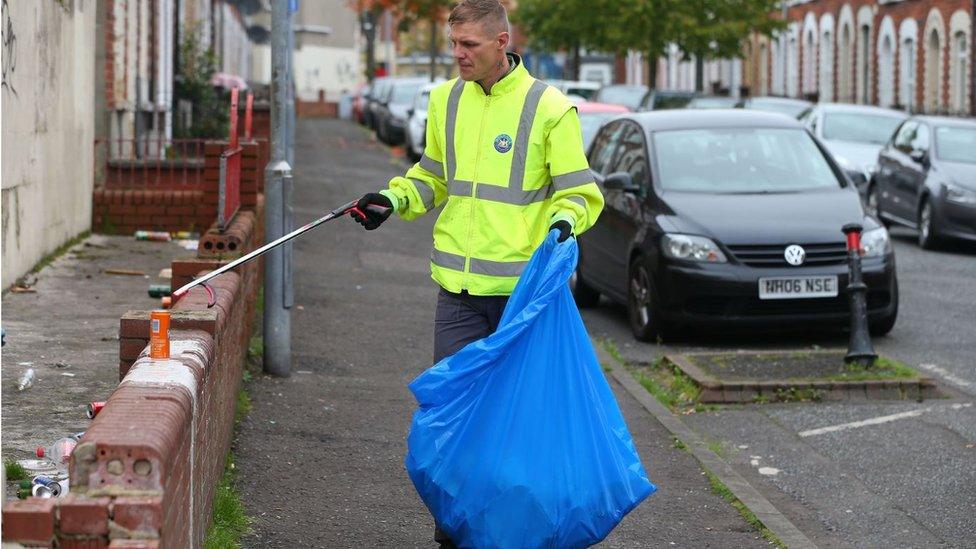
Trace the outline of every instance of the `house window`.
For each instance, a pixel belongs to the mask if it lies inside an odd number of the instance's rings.
[[[900,74],[899,99],[904,108],[910,112],[914,111],[915,103],[914,99],[915,95],[915,60],[916,56],[915,43],[914,39],[910,38],[906,38],[902,43],[901,48],[900,63]]]
[[[968,84],[970,80],[969,44],[965,32],[959,31],[952,38],[952,51],[950,61],[950,97],[950,107],[954,113],[963,113],[967,111],[968,93]]]
[[[878,102],[881,107],[888,107],[894,105],[894,54],[893,41],[891,37],[886,35],[882,39],[881,46],[879,50],[878,67]]]
[[[816,92],[816,57],[814,32],[811,30],[807,32],[803,48],[803,89],[804,93],[812,93]]]
[[[833,83],[834,85],[833,70],[834,53],[833,48],[833,34],[828,30],[822,33],[820,46],[820,85],[819,96],[821,101],[833,101]]]
[[[852,38],[849,25],[843,25],[840,32],[840,39],[838,47],[838,95],[841,102],[850,102],[854,99],[851,90],[851,56],[852,50],[851,46]]]
[[[925,109],[929,112],[938,112],[944,108],[943,97],[943,75],[941,38],[937,30],[932,28],[927,39],[925,55]]]
[[[871,29],[869,25],[862,25],[859,32],[857,52],[857,102],[864,104],[870,103],[871,99],[870,95],[871,87],[870,63]]]

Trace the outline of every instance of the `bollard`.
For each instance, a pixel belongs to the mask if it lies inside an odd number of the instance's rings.
[[[845,357],[845,363],[855,363],[861,366],[869,367],[873,365],[877,357],[870,340],[870,336],[867,313],[866,297],[867,287],[862,280],[861,265],[861,253],[860,236],[863,228],[860,224],[852,223],[843,226],[842,230],[847,238],[849,281],[847,288],[851,313],[850,337],[848,351]]]

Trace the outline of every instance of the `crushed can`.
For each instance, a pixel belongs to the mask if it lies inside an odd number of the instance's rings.
[[[32,481],[33,486],[44,485],[51,493],[51,497],[60,497],[62,490],[60,482],[49,477],[40,475],[35,477]]]
[[[166,310],[155,310],[151,312],[150,321],[150,357],[153,359],[168,359],[170,356],[169,335],[168,335],[170,323],[170,312]]]
[[[170,242],[172,238],[169,232],[161,231],[151,231],[139,230],[135,232],[136,240],[159,241]]]
[[[91,402],[91,403],[87,405],[86,414],[89,419],[93,419],[102,409],[105,405],[104,401]]]

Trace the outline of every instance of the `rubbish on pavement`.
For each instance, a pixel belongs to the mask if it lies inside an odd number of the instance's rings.
[[[50,476],[58,474],[58,468],[51,460],[47,459],[22,459],[16,461],[25,471],[30,476],[35,476],[41,474]]]
[[[67,377],[75,377],[76,375],[77,374],[66,372],[64,372],[60,375]]]
[[[169,232],[161,231],[153,231],[137,230],[134,235],[136,240],[151,241],[161,241],[168,242],[172,240],[172,238]]]
[[[167,279],[171,279],[172,277],[172,268],[163,268],[165,269],[161,269],[158,275],[157,274],[158,278]]]
[[[74,440],[78,441],[84,436],[85,432],[86,431],[80,431],[82,432],[78,432],[71,435],[71,438],[76,439]]]
[[[170,313],[166,310],[153,310],[150,316],[150,357],[153,359],[168,359],[170,351],[169,340]]]
[[[19,285],[14,285],[9,289],[13,293],[36,293],[36,289],[32,287],[23,286]]]
[[[33,484],[31,491],[31,495],[35,497],[48,499],[55,497],[52,489],[46,485],[40,484]]]
[[[105,405],[105,401],[97,401],[87,404],[86,414],[89,419],[93,419],[103,409]]]
[[[183,248],[192,251],[198,250],[199,240],[193,239],[183,239],[176,242]]]
[[[171,296],[165,296],[160,298],[160,304],[162,309],[170,309],[172,306],[172,300]]]
[[[137,270],[116,268],[111,268],[107,269],[103,269],[103,273],[107,274],[111,274],[133,276],[146,276],[145,272]]]
[[[33,368],[28,368],[21,377],[18,382],[17,389],[19,391],[23,391],[29,388],[33,385],[35,378],[35,372]]]
[[[42,485],[48,488],[51,492],[52,497],[59,497],[62,492],[62,486],[58,481],[46,476],[38,475],[33,478],[32,482],[34,486]]]
[[[37,447],[36,452],[37,458],[46,458],[52,462],[59,472],[67,471],[70,456],[74,449],[77,443],[76,439],[66,437],[56,440],[50,447]]]
[[[419,404],[412,421],[405,464],[412,482],[439,525],[459,547],[586,547],[601,541],[623,517],[657,489],[649,480],[594,350],[568,286],[580,253],[574,239],[557,244],[555,231],[533,255],[509,300],[496,333],[469,345],[420,374],[409,386]]]
[[[184,240],[191,239],[199,239],[199,233],[190,231],[176,231],[171,234],[174,239]]]
[[[171,284],[151,284],[148,289],[148,293],[149,297],[156,298],[167,296],[171,294]]]

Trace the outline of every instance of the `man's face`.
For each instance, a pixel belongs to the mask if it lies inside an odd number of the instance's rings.
[[[458,64],[461,79],[468,81],[481,81],[490,76],[498,64],[504,60],[506,47],[508,43],[508,32],[494,33],[485,24],[478,22],[455,23],[451,28],[450,35],[453,55]]]

